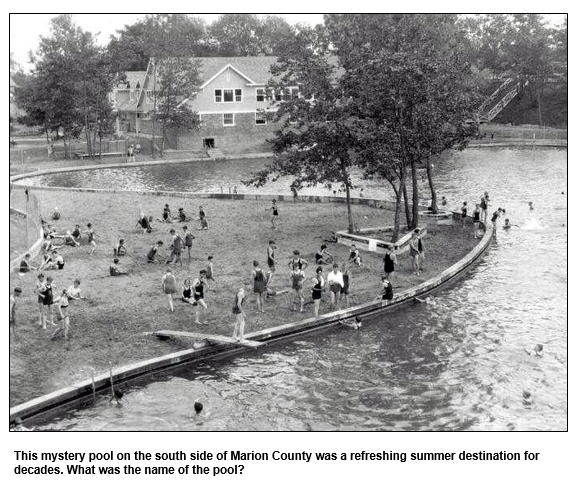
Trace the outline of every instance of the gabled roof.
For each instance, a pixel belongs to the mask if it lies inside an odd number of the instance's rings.
[[[14,81],[12,77],[10,77],[10,85],[11,89],[13,87],[19,87]]]
[[[270,56],[255,56],[251,57],[200,57],[191,59],[200,62],[199,75],[202,87],[210,80],[216,76],[229,66],[250,82],[248,83],[265,84],[271,77],[270,68],[276,61],[278,57]]]
[[[147,72],[145,71],[129,71],[125,73],[126,81],[119,84],[119,88],[127,88],[127,83],[130,89],[135,89],[138,83],[140,87],[143,87],[144,80]]]

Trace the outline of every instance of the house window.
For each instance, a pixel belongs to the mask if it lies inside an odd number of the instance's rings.
[[[258,125],[266,125],[267,123],[266,113],[263,111],[259,111],[255,112],[255,124]]]
[[[132,89],[130,92],[130,100],[134,100],[134,92]]]
[[[146,93],[147,97],[149,100],[153,100],[154,98],[154,91],[152,90],[147,90]]]
[[[233,126],[235,125],[234,118],[234,114],[232,113],[224,113],[223,116],[223,126]]]
[[[266,97],[266,93],[264,88],[257,88],[256,91],[256,101],[259,102],[264,102]]]
[[[242,89],[215,89],[215,102],[218,103],[238,102],[242,102]]]

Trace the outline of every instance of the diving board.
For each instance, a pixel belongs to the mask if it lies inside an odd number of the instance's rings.
[[[190,338],[212,342],[231,344],[245,347],[256,348],[262,347],[266,343],[250,340],[245,340],[239,341],[230,337],[219,335],[190,332],[166,330],[161,330],[159,331],[153,332],[153,335],[164,337],[179,337]]]

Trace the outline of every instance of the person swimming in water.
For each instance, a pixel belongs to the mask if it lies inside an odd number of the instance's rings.
[[[352,328],[355,330],[361,330],[362,326],[362,320],[360,316],[356,316],[354,320],[353,321],[349,321],[339,320],[339,324],[340,324],[347,327]]]
[[[534,210],[533,203],[534,202],[530,201],[528,202],[529,210],[529,211],[533,211]]]

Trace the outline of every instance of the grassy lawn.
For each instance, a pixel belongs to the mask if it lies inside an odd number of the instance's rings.
[[[27,250],[26,218],[16,214],[10,213],[10,260],[11,260]]]
[[[314,256],[325,234],[346,227],[346,210],[344,205],[308,203],[280,204],[280,228],[275,231],[270,228],[269,202],[177,198],[47,191],[38,191],[45,218],[58,205],[63,218],[55,224],[59,231],[92,222],[97,234],[98,249],[91,257],[85,238],[81,248],[63,247],[61,251],[67,263],[63,271],[50,271],[57,289],[69,287],[75,278],[81,279],[86,301],[73,301],[70,306],[71,340],[50,341],[49,332],[39,329],[35,288],[36,274],[11,273],[10,286],[22,286],[23,292],[17,306],[18,338],[10,341],[10,401],[13,405],[54,390],[114,366],[165,354],[180,349],[176,343],[159,341],[153,337],[139,335],[139,332],[168,329],[231,335],[234,320],[231,310],[237,289],[246,282],[248,291],[253,259],[266,269],[266,249],[269,239],[276,240],[278,267],[272,283],[274,289],[281,290],[290,287],[288,261],[296,248],[310,264],[307,269],[307,280],[314,275]],[[153,232],[147,235],[134,228],[140,204],[148,215],[159,217],[166,201],[175,212],[179,206],[195,214],[200,204],[204,206],[210,225],[210,230],[195,231],[193,258],[189,263],[185,254],[183,267],[171,266],[178,281],[174,313],[169,312],[167,301],[161,290],[161,279],[167,267],[162,264],[146,264],[146,255],[151,245],[161,238],[165,244],[161,253],[167,256],[170,225],[155,222]],[[400,259],[394,285],[397,291],[422,282],[448,267],[467,253],[476,243],[470,237],[471,228],[444,227],[429,232],[424,241],[427,252],[427,263],[422,276],[411,276],[408,255]],[[216,283],[207,295],[209,325],[199,326],[194,325],[194,307],[179,301],[182,281],[187,277],[195,278],[199,270],[205,267],[207,255],[213,255]],[[266,303],[266,313],[258,313],[252,295],[246,302],[248,332],[312,316],[312,306],[307,306],[304,314],[289,310],[286,294]],[[363,268],[353,267],[351,277],[352,305],[372,300],[379,290],[383,265],[382,258],[374,253],[362,252]],[[375,227],[392,223],[391,212],[354,205],[355,221],[362,227]],[[121,259],[121,268],[132,271],[130,276],[109,277],[108,268],[113,259],[112,248],[119,236],[124,238],[130,255]],[[348,247],[331,243],[329,251],[339,261],[348,259]],[[328,294],[324,293],[321,314],[329,311]],[[190,229],[198,227],[198,221],[187,223]]]

